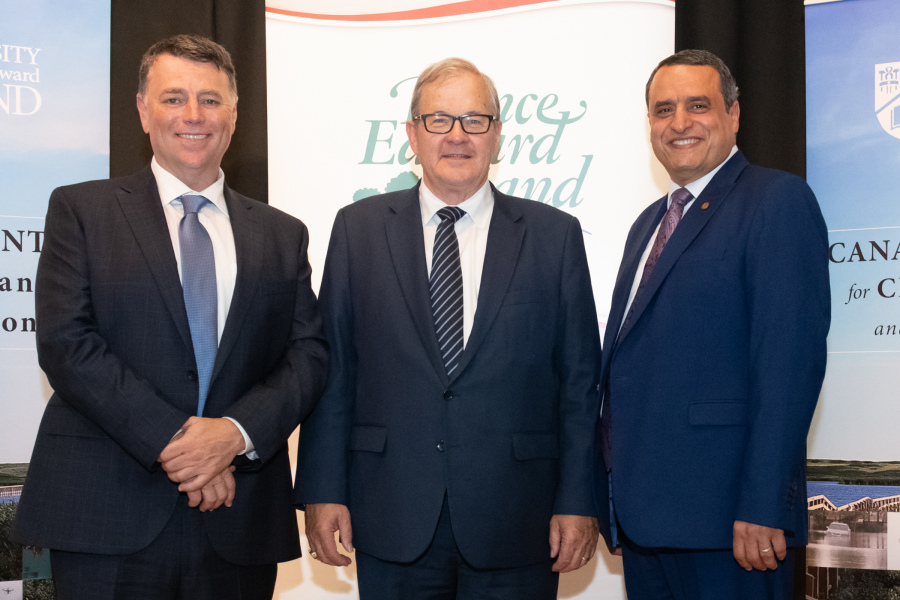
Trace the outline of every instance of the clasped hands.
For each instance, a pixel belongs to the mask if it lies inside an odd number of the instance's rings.
[[[213,510],[223,505],[231,507],[236,488],[233,472],[235,468],[231,464],[237,454],[245,449],[244,437],[233,422],[223,418],[212,418],[190,417],[161,453],[158,460],[172,481],[179,484],[178,490],[188,495],[189,507],[198,507],[201,512]]]

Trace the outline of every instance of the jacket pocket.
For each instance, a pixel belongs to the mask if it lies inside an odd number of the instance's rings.
[[[556,459],[559,455],[559,448],[558,437],[556,433],[534,432],[513,433],[513,447],[516,460],[551,459]]]
[[[692,402],[689,407],[689,423],[693,426],[746,426],[748,421],[746,400],[724,400],[722,401],[712,401]]]
[[[352,451],[383,452],[386,441],[387,428],[379,426],[370,426],[360,425],[352,427],[350,439],[350,448]]]

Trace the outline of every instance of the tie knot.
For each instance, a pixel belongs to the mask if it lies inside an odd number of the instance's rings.
[[[450,221],[451,223],[455,223],[465,215],[465,211],[455,206],[449,206],[440,209],[437,213],[442,222]]]
[[[209,202],[209,200],[203,196],[190,194],[181,195],[181,200],[183,205],[185,214],[192,213],[198,213],[205,203]]]
[[[671,193],[672,206],[678,206],[683,208],[686,203],[693,199],[692,195],[686,188],[682,187]]]

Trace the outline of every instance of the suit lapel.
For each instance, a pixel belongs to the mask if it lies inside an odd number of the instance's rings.
[[[619,330],[625,315],[625,310],[637,272],[641,265],[640,261],[649,242],[667,209],[667,196],[665,196],[651,206],[656,206],[656,210],[649,211],[635,233],[637,241],[630,248],[626,248],[626,253],[623,257],[622,265],[614,288],[612,304],[607,324],[607,334],[604,341],[604,349],[612,349],[618,338],[628,332]]]
[[[149,166],[140,172],[124,181],[117,194],[119,204],[149,267],[151,273],[186,347],[192,348],[191,338],[183,296],[183,292],[171,238],[156,183]]]
[[[448,383],[446,371],[439,349],[434,326],[434,320],[429,292],[429,285],[425,257],[422,218],[419,202],[419,184],[412,189],[402,193],[392,202],[385,220],[385,227],[388,246],[401,290],[414,325],[419,334],[429,360],[444,385]]]
[[[244,320],[253,302],[258,289],[260,269],[263,259],[265,240],[263,229],[255,216],[253,201],[246,201],[240,198],[226,186],[224,192],[235,244],[237,270],[234,291],[217,353],[211,380],[211,386],[237,342]]]
[[[521,219],[522,215],[515,208],[506,196],[497,191],[493,186],[494,206],[489,227],[480,288],[473,326],[454,378],[458,377],[465,369],[481,344],[495,319],[505,296],[514,273],[526,227]]]
[[[734,186],[737,177],[748,163],[741,152],[739,152],[720,169],[693,204],[675,230],[665,247],[647,282],[646,286],[641,295],[635,298],[629,329],[620,333],[619,342],[628,334],[645,310],[661,285],[679,258],[703,229],[718,209],[727,199],[729,193]]]

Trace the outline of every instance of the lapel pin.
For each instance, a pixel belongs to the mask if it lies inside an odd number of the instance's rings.
[[[701,209],[704,210],[708,209],[709,207],[709,202],[705,202],[701,205]]]

